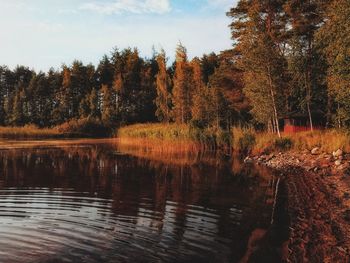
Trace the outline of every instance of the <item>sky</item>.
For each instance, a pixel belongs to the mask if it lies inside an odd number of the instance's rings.
[[[163,47],[170,59],[174,57],[175,48],[179,41],[186,46],[190,58],[212,52],[218,52],[230,48],[232,43],[228,26],[230,21],[225,14],[229,9],[235,5],[237,0],[0,0],[0,65],[6,65],[13,69],[17,65],[24,65],[34,69],[46,71],[51,67],[58,69],[64,63],[69,65],[75,59],[96,65],[104,54],[110,54],[114,47],[121,49],[129,47],[137,47],[142,57],[151,57],[153,45],[157,51]]]

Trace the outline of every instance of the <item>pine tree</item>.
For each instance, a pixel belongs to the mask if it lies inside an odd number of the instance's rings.
[[[318,80],[317,76],[319,73],[317,64],[321,62],[317,59],[315,59],[318,55],[315,49],[315,34],[319,27],[321,26],[324,19],[323,13],[325,0],[288,0],[284,6],[287,16],[286,16],[291,26],[289,31],[290,37],[289,45],[291,50],[289,55],[290,69],[294,87],[293,88],[297,90],[302,87],[304,90],[304,95],[299,103],[299,107],[305,105],[309,118],[311,130],[313,130],[313,116],[312,118],[313,105],[319,103],[315,98],[317,94],[323,92],[318,88],[323,87],[316,81]]]
[[[219,64],[214,73],[210,77],[209,86],[217,89],[221,92],[223,99],[221,110],[223,114],[221,122],[228,128],[233,125],[240,126],[244,126],[251,118],[249,113],[250,107],[249,103],[246,97],[243,92],[243,72],[237,68],[234,58],[235,56],[231,49],[221,53],[219,59]]]
[[[91,117],[97,118],[100,117],[100,113],[98,105],[98,93],[96,89],[94,88],[89,95],[88,98],[89,112]]]
[[[102,85],[101,91],[102,97],[101,117],[102,121],[107,125],[112,125],[115,121],[116,114],[115,105],[115,99],[114,99],[112,90],[106,85]]]
[[[191,118],[192,93],[191,86],[191,73],[189,65],[188,65],[186,48],[180,43],[176,50],[176,60],[175,71],[173,81],[173,92],[172,96],[173,106],[173,117],[177,123],[187,123]]]
[[[157,117],[159,121],[164,122],[169,122],[171,118],[171,95],[169,91],[170,83],[170,79],[168,75],[166,63],[166,55],[164,50],[163,49],[157,57],[158,71],[156,78],[157,97],[155,102],[157,107],[156,114]]]
[[[24,125],[24,121],[23,106],[22,106],[23,104],[24,90],[17,90],[14,97],[13,108],[11,122],[12,125],[16,126],[20,126]]]
[[[238,64],[244,73],[245,93],[251,101],[253,106],[252,113],[258,121],[265,124],[272,123],[275,131],[280,138],[279,119],[281,109],[280,98],[285,85],[283,79],[285,72],[286,64],[284,56],[284,45],[285,21],[283,11],[283,1],[276,0],[272,1],[245,1],[241,0],[236,8],[232,8],[228,14],[233,20],[231,26],[233,38],[236,42],[234,50],[240,54]]]
[[[336,111],[335,122],[337,127],[350,127],[350,45],[350,2],[347,0],[333,0],[329,5],[326,12],[327,16],[325,20],[325,24],[318,33],[317,38],[318,44],[326,58],[329,66],[327,74],[327,83],[330,95],[334,98]]]
[[[209,125],[208,112],[208,102],[210,98],[208,87],[204,84],[201,65],[201,61],[197,58],[194,58],[191,62],[192,72],[193,72],[192,76],[193,78],[191,82],[193,89],[193,101],[191,111],[192,115],[192,119],[197,122],[202,124],[202,126]]]
[[[62,84],[59,96],[60,105],[59,110],[59,114],[60,114],[63,121],[67,121],[68,120],[72,117],[73,113],[73,99],[72,84],[72,80],[71,71],[68,67],[64,66],[63,65],[62,78]]]

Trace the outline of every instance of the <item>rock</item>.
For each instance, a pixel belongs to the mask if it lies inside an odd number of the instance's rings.
[[[325,169],[330,167],[330,164],[328,163],[323,163],[319,166],[323,169]]]
[[[342,165],[342,161],[340,160],[336,160],[338,161],[335,161],[334,165],[335,163],[335,166],[341,166]]]
[[[344,219],[349,222],[350,222],[350,210],[346,210],[344,213]]]
[[[338,151],[333,152],[333,157],[338,158],[343,155],[343,151],[340,149],[336,150]]]
[[[343,164],[342,164],[336,168],[339,170],[345,170],[349,168],[349,164],[347,163]]]
[[[258,160],[261,161],[265,161],[267,156],[265,155],[261,155]]]
[[[317,147],[316,147],[312,149],[311,152],[312,155],[318,155],[320,153],[320,149]]]
[[[267,162],[273,159],[275,156],[274,154],[271,154],[265,157],[265,161]]]
[[[248,156],[244,159],[244,163],[252,163],[253,161],[253,159]]]
[[[347,192],[345,192],[343,196],[344,198],[348,200],[349,198],[350,200],[350,194]]]

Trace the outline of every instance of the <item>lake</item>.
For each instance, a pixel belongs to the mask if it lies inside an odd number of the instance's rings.
[[[1,141],[0,146],[0,262],[162,262],[244,262],[251,252],[253,244],[263,237],[271,223],[274,199],[275,179],[268,170],[250,165],[243,165],[239,159],[223,153],[192,150],[188,151],[158,151],[150,147],[133,144],[123,144],[114,139],[102,140],[30,141]]]

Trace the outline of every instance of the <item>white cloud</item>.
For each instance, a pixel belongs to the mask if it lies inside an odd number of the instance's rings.
[[[125,13],[123,12],[139,14],[144,13],[152,13],[163,14],[171,11],[170,0],[117,0],[107,3],[100,3],[94,2],[86,3],[80,6],[80,10],[87,10],[109,15],[114,14]]]
[[[208,5],[209,7],[213,7],[227,9],[237,5],[238,0],[231,1],[233,0],[207,0]]]

